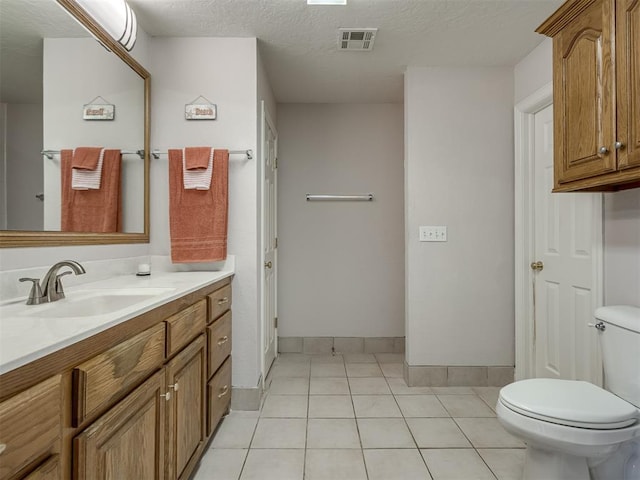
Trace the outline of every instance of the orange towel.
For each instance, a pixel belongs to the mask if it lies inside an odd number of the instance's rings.
[[[207,169],[209,163],[211,147],[185,147],[185,157],[184,159],[185,169],[189,170],[200,169]]]
[[[72,168],[86,170],[95,170],[97,167],[101,151],[103,147],[77,147],[73,153]]]
[[[121,150],[105,150],[104,155],[101,188],[97,190],[72,190],[72,150],[61,150],[61,230],[68,232],[114,233],[121,231]]]
[[[227,253],[228,197],[228,150],[215,150],[213,164],[213,176],[209,190],[184,190],[183,185],[183,166],[181,150],[171,149],[169,153],[169,183],[171,254],[172,263],[212,262],[226,259]]]

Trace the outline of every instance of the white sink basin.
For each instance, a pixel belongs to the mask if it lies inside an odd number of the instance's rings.
[[[125,289],[77,290],[66,294],[66,298],[57,301],[36,306],[27,306],[20,316],[53,318],[72,317],[84,317],[95,316],[113,313],[139,303],[150,300],[154,297],[172,292],[175,288],[131,288]]]

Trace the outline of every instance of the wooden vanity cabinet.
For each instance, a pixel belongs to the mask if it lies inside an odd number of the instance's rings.
[[[25,479],[60,479],[60,467],[59,454],[61,450],[62,408],[63,400],[60,375],[56,375],[0,403],[0,480]]]
[[[640,186],[640,60],[640,29],[631,26],[640,24],[640,3],[636,0],[568,0],[536,30],[553,38],[554,134],[554,191],[610,191]]]

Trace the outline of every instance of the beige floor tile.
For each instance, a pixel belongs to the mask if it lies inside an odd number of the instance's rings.
[[[349,364],[350,363],[378,363],[374,354],[354,353],[352,354],[345,354],[343,355],[345,363]]]
[[[313,354],[315,355],[310,355],[311,359],[311,365],[318,364],[344,364],[343,356],[339,354]]]
[[[364,464],[362,450],[358,449],[308,449],[306,453],[305,472],[305,480],[367,480],[367,476]]]
[[[415,448],[416,445],[403,418],[373,418],[371,419],[358,419],[357,421],[363,448],[377,448],[381,449],[388,448]]]
[[[473,389],[476,393],[491,409],[495,411],[497,402],[499,397],[500,387],[473,387]]]
[[[396,403],[395,398],[391,395],[356,395],[352,396],[355,412],[357,418],[384,418],[401,417],[402,415]]]
[[[306,419],[261,418],[258,423],[251,446],[252,450],[253,448],[276,449],[281,448],[286,449],[305,448],[306,432]]]
[[[525,448],[524,443],[510,434],[501,426],[496,418],[456,418],[454,419],[463,432],[471,442],[475,448]]]
[[[381,377],[349,377],[349,383],[352,395],[391,395],[391,391],[385,378]]]
[[[348,381],[346,377],[312,377],[310,380],[310,389],[309,391],[310,395],[347,395],[350,393]]]
[[[434,480],[495,480],[495,478],[478,454],[472,449],[426,449],[421,452],[432,475]]]
[[[394,395],[410,395],[429,394],[433,394],[432,388],[427,386],[421,387],[409,387],[406,383],[403,378],[392,378],[387,378],[387,382],[391,389]]]
[[[418,449],[369,449],[363,451],[369,476],[369,480],[423,480],[431,478]]]
[[[308,419],[307,448],[327,448],[332,449],[341,448],[354,448],[356,449],[361,447],[355,419]]]
[[[452,386],[454,387],[432,387],[433,393],[438,394],[469,394],[471,395],[476,394],[471,387],[457,386],[458,387]]]
[[[293,363],[283,363],[273,366],[269,375],[273,379],[281,377],[309,377],[310,367],[310,363],[302,362],[297,362]]]
[[[355,418],[351,397],[352,396],[347,395],[311,395],[309,398],[309,407],[308,418]]]
[[[346,376],[344,364],[343,363],[333,364],[317,364],[311,363],[311,377],[342,377]]]
[[[258,418],[249,418],[237,417],[229,415],[223,421],[219,427],[212,442],[212,448],[233,449],[248,449],[257,424]]]
[[[290,450],[290,449],[273,450],[265,449],[253,449],[249,451],[240,480],[302,480],[304,473],[304,461],[305,451],[301,449]]]
[[[475,395],[437,395],[437,397],[452,417],[495,417],[495,412],[487,406],[485,402]]]
[[[499,480],[522,480],[525,458],[525,449],[479,449],[478,452]]]
[[[346,363],[347,375],[350,377],[382,377],[383,375],[382,371],[378,365],[379,364],[367,363]]]
[[[472,446],[454,421],[449,418],[407,418],[406,421],[413,436],[419,448],[471,448]]]
[[[243,467],[248,450],[244,449],[236,449],[232,450],[222,449],[209,449],[202,458],[198,469],[192,480],[238,480]]]
[[[308,396],[304,395],[277,395],[269,394],[266,398],[261,410],[261,417],[280,418],[307,418]]]
[[[377,360],[380,364],[387,363],[398,363],[402,364],[405,360],[405,353],[376,353],[375,356]]]
[[[384,376],[388,378],[403,378],[403,365],[399,363],[381,363],[380,366]]]
[[[449,417],[448,413],[442,405],[435,395],[404,395],[395,397],[404,417]]]
[[[309,391],[309,380],[305,377],[278,377],[273,379],[269,387],[268,392],[269,394],[284,395],[306,395]]]

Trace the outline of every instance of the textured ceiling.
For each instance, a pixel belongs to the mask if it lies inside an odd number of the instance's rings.
[[[543,39],[533,30],[561,4],[562,0],[348,0],[348,6],[307,6],[305,0],[127,0],[136,10],[141,27],[153,36],[192,36],[257,37],[274,93],[279,102],[400,102],[403,97],[403,72],[407,66],[513,66]],[[337,31],[339,27],[379,27],[373,52],[346,52],[337,50]]]
[[[152,36],[258,37],[263,60],[278,102],[317,102],[340,103],[399,102],[403,100],[403,72],[407,66],[513,66],[543,39],[533,30],[561,4],[563,0],[348,0],[348,6],[307,6],[305,0],[127,0],[136,12],[140,27]],[[85,32],[52,0],[0,0],[0,62],[2,95],[19,95],[25,82],[13,80],[12,72],[25,71],[26,78],[37,79],[37,70],[41,68],[41,37],[86,36]],[[346,52],[337,50],[337,31],[338,27],[375,27],[379,28],[373,52]],[[17,53],[31,61],[18,60]]]

